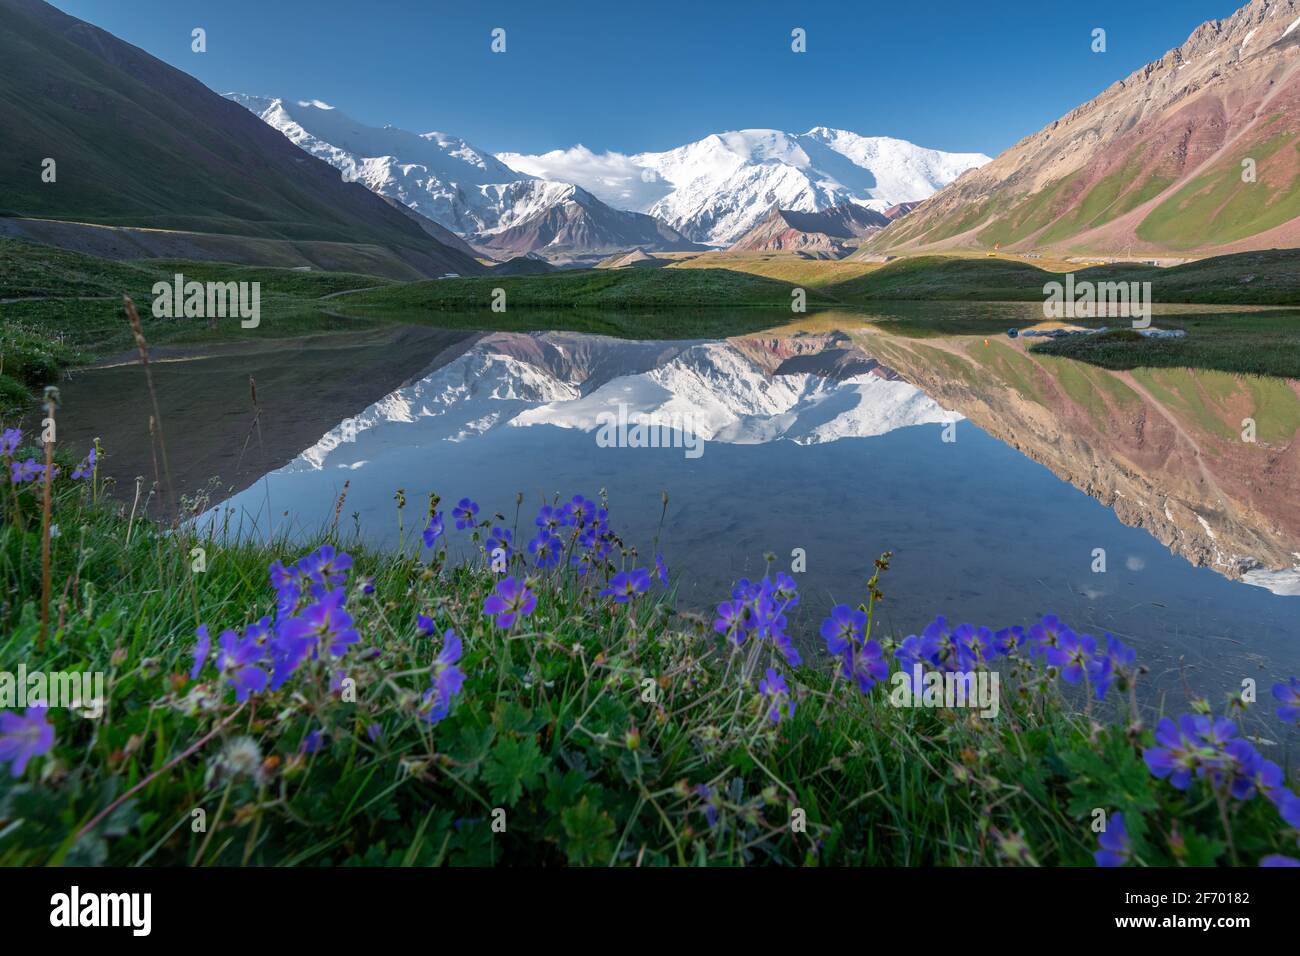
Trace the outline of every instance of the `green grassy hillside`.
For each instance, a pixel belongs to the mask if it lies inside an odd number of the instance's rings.
[[[1162,303],[1300,305],[1300,250],[1272,250],[1211,258],[1167,268],[1136,264],[1120,264],[1075,269],[1076,281],[1109,282],[1151,282],[1153,301]],[[998,258],[920,256],[898,259],[860,277],[824,288],[826,293],[845,303],[879,300],[913,300],[1042,301],[1044,284],[1062,279],[1062,274],[1041,269],[1027,263]]]
[[[495,289],[504,290],[506,309],[615,308],[754,307],[790,309],[795,285],[750,274],[722,269],[594,269],[535,276],[486,277],[406,283],[339,297],[335,306],[349,314],[368,314],[405,310],[490,311]],[[834,304],[832,299],[809,289],[806,298],[808,306]]]
[[[478,268],[470,257],[433,241],[411,220],[357,183],[344,183],[335,169],[302,151],[242,107],[223,99],[193,78],[109,34],[37,0],[0,0],[0,64],[0,215],[17,216],[284,239],[374,243],[400,249],[425,263],[424,274],[437,274],[438,267],[473,273]],[[46,158],[55,161],[53,181],[45,181]]]

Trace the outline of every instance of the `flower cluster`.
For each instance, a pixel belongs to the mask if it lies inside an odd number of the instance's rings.
[[[910,635],[899,643],[894,655],[909,684],[928,671],[969,672],[1006,658],[1027,659],[1047,666],[1068,684],[1087,684],[1101,700],[1111,686],[1130,687],[1136,676],[1136,652],[1107,632],[1100,641],[1090,635],[1077,633],[1050,614],[1026,630],[1016,627],[996,631],[967,624],[951,627],[943,617],[936,618],[918,635]],[[1261,794],[1273,803],[1288,825],[1300,830],[1300,798],[1285,787],[1282,767],[1262,756],[1251,742],[1237,736],[1237,726],[1229,719],[1189,714],[1174,720],[1163,718],[1155,728],[1155,746],[1144,749],[1143,757],[1152,775],[1186,791],[1194,779],[1203,779],[1240,802]],[[870,638],[866,611],[839,604],[822,623],[821,634],[830,653],[840,660],[842,674],[866,693],[890,675],[880,644]],[[1116,813],[1100,837],[1095,859],[1100,866],[1120,866],[1129,860],[1132,849],[1123,814]],[[1300,719],[1300,680],[1274,685],[1273,695],[1281,704],[1276,714],[1284,721]],[[744,609],[724,604],[715,628],[728,634],[744,625]],[[1267,857],[1265,865],[1292,865],[1291,857]]]
[[[865,611],[852,609],[847,605],[837,605],[823,622],[820,631],[830,653],[841,661],[841,674],[846,678],[855,681],[860,691],[865,694],[889,675],[889,665],[884,658],[882,646],[875,640],[866,638],[867,615]]]
[[[800,599],[795,581],[779,571],[774,578],[767,576],[755,583],[742,578],[732,591],[732,599],[718,605],[713,627],[716,632],[723,635],[736,646],[741,646],[751,638],[760,641],[769,640],[790,666],[799,666],[802,660],[787,631],[788,623],[785,612],[798,604]]]
[[[1193,779],[1207,779],[1215,788],[1224,787],[1235,800],[1249,800],[1259,792],[1272,801],[1288,819],[1300,827],[1300,805],[1293,794],[1283,786],[1283,773],[1279,765],[1263,757],[1249,740],[1238,737],[1236,724],[1226,718],[1186,713],[1176,720],[1162,717],[1155,730],[1155,746],[1144,750],[1143,757],[1152,775],[1159,779],[1166,779],[1178,790],[1187,790]]]
[[[13,457],[22,442],[22,432],[16,428],[7,428],[0,432],[0,457],[8,462],[10,481],[12,485],[21,485],[33,482],[42,482],[45,477],[46,466],[32,456],[20,461]],[[75,480],[93,476],[97,455],[96,448],[92,446],[86,458],[74,470],[71,477]],[[52,480],[59,477],[60,471],[58,465],[52,465],[50,476]]]
[[[23,461],[17,461],[13,457],[22,441],[21,430],[14,428],[9,428],[0,433],[0,456],[9,461],[10,483],[18,486],[44,477],[44,465],[30,457]]]
[[[759,683],[759,692],[764,696],[769,720],[776,725],[784,718],[793,718],[796,707],[796,701],[783,676],[769,666],[764,679]]]
[[[1112,685],[1129,686],[1136,674],[1136,652],[1110,633],[1105,633],[1100,641],[1091,635],[1076,633],[1053,615],[1047,615],[1027,630],[1017,626],[998,630],[966,624],[953,627],[942,616],[935,619],[918,635],[910,635],[901,642],[895,655],[910,679],[919,663],[924,670],[967,672],[989,665],[997,659],[1027,657],[1053,669],[1068,684],[1087,684],[1100,701]]]
[[[276,595],[275,617],[266,616],[245,628],[242,635],[233,629],[224,631],[218,638],[215,667],[242,702],[258,692],[279,690],[308,660],[341,659],[360,639],[351,614],[345,609],[347,577],[353,562],[349,555],[325,544],[289,567],[277,560],[269,566],[270,584]],[[212,654],[212,641],[206,625],[199,626],[190,679],[198,679]]]
[[[1260,794],[1272,802],[1288,825],[1300,830],[1300,798],[1285,787],[1283,771],[1278,764],[1263,757],[1250,741],[1237,736],[1237,726],[1226,718],[1197,714],[1184,714],[1176,720],[1166,717],[1159,720],[1154,734],[1156,746],[1144,749],[1143,758],[1152,776],[1167,781],[1178,790],[1187,790],[1195,779],[1207,780],[1216,790],[1225,790],[1234,800],[1247,801]],[[1291,858],[1270,858],[1270,865],[1292,865],[1276,861]]]

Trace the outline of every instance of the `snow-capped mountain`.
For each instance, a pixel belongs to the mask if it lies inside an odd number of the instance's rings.
[[[510,225],[478,237],[478,246],[497,257],[522,255],[540,251],[552,259],[594,260],[630,249],[662,251],[701,251],[704,247],[691,242],[655,216],[611,208],[579,186],[538,180],[514,185],[532,187],[540,193],[544,190],[545,202],[534,212]]]
[[[687,238],[716,245],[731,244],[775,208],[813,213],[852,201],[882,212],[894,204],[923,200],[971,169],[991,161],[980,153],[949,153],[919,147],[905,141],[884,137],[866,137],[847,131],[816,127],[801,135],[760,128],[717,134],[665,152],[597,154],[582,146],[536,155],[502,152],[496,157],[521,174],[579,184],[612,206],[641,211],[661,218]]]
[[[364,125],[326,103],[226,93],[227,98],[241,104],[306,151],[338,168],[346,179],[360,182],[371,190],[395,200],[465,237],[515,224],[549,205],[565,189],[561,184],[547,183],[517,172],[462,139],[439,132],[418,134],[392,126],[380,128]]]
[[[753,129],[717,134],[666,152],[596,154],[582,146],[535,155],[506,152],[494,156],[460,138],[440,132],[418,134],[391,126],[368,127],[318,99],[301,102],[229,92],[226,97],[245,106],[304,150],[336,166],[344,175],[483,246],[513,253],[538,251],[563,257],[639,247],[665,251],[691,248],[688,241],[725,245],[736,240],[776,208],[810,213],[853,202],[881,212],[896,204],[922,200],[990,158],[979,153],[950,153],[918,147],[905,141],[819,127],[802,134]],[[475,241],[510,230],[516,233],[500,243]],[[557,249],[547,252],[545,236],[560,236]],[[662,222],[618,216],[618,212],[644,214]],[[520,236],[530,236],[542,245],[521,244]],[[550,223],[529,221],[550,215]]]
[[[701,440],[753,445],[782,439],[805,445],[886,434],[896,428],[960,420],[917,389],[851,346],[841,333],[770,339],[748,338],[721,341],[637,342],[573,333],[490,333],[418,381],[392,393],[327,434],[282,470],[296,472],[341,468],[357,470],[395,450],[406,452],[430,442],[464,442],[504,427],[525,428],[544,425],[595,432],[603,413],[616,414],[620,408],[649,424],[688,423]]]
[[[490,154],[457,137],[438,132],[417,134],[392,126],[368,127],[328,104],[229,93],[225,96],[249,109],[304,150],[338,168],[344,176],[495,253],[514,255],[536,252],[559,259],[599,258],[612,252],[644,247],[658,251],[687,250],[697,247],[651,216],[613,209],[588,192],[571,184],[538,178],[511,170]]]

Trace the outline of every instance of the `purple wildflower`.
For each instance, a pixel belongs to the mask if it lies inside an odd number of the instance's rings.
[[[771,585],[772,598],[780,605],[783,610],[787,610],[798,605],[800,599],[796,582],[788,575],[782,572],[777,572],[775,580]]]
[[[476,517],[481,509],[477,503],[466,497],[461,499],[452,512],[457,530],[463,530],[473,527],[476,522]]]
[[[719,816],[717,799],[714,789],[702,783],[694,787],[696,795],[704,802],[704,811],[708,825],[711,829],[717,827]]]
[[[285,627],[268,642],[268,652],[272,667],[272,672],[269,686],[272,691],[277,691],[316,650],[316,638],[308,633],[305,629],[297,628],[292,629]]]
[[[493,527],[488,537],[486,545],[489,555],[495,555],[499,552],[508,559],[513,553],[512,542],[513,538],[511,530],[498,527]]]
[[[828,649],[833,655],[839,656],[862,641],[867,619],[866,613],[860,610],[855,610],[842,603],[833,608],[830,616],[821,624],[820,634],[826,641]]]
[[[0,711],[0,763],[9,762],[11,776],[15,778],[22,776],[30,759],[47,753],[52,749],[54,741],[54,729],[46,720],[47,708],[42,704],[27,707],[23,716],[7,711]]]
[[[1292,676],[1287,683],[1276,683],[1272,688],[1272,696],[1281,703],[1276,712],[1278,718],[1286,722],[1295,723],[1300,720],[1300,678]]]
[[[431,666],[431,685],[422,698],[429,709],[423,718],[433,725],[449,715],[452,699],[461,692],[466,675],[457,663],[462,655],[462,642],[452,629],[448,629],[444,634],[443,647]]]
[[[883,647],[872,638],[860,647],[852,647],[842,655],[842,675],[855,681],[861,693],[866,694],[878,683],[885,680],[889,673],[889,666],[883,655]]]
[[[352,558],[345,552],[339,551],[332,545],[324,544],[316,551],[300,560],[297,566],[300,574],[317,583],[323,589],[329,589],[347,582],[347,573],[353,566]]]
[[[1027,642],[1032,656],[1044,659],[1047,665],[1061,667],[1066,661],[1066,652],[1062,646],[1063,638],[1073,633],[1054,615],[1047,615],[1030,628]]]
[[[1098,834],[1099,849],[1093,853],[1096,863],[1099,867],[1119,867],[1127,863],[1131,855],[1131,844],[1122,813],[1116,812],[1110,816],[1105,830]]]
[[[768,703],[768,719],[775,724],[780,723],[783,718],[793,718],[795,711],[796,703],[783,677],[773,668],[768,667],[766,671],[766,677],[760,681],[759,688],[760,693],[770,699]]]
[[[190,675],[191,680],[197,679],[207,659],[211,649],[211,639],[206,625],[200,625],[196,632],[198,640],[193,653],[193,663]]]
[[[432,513],[426,527],[423,532],[423,537],[424,547],[432,549],[437,541],[444,533],[445,528],[442,514],[436,511]]]
[[[669,583],[669,571],[662,553],[657,553],[655,557],[655,574],[662,586],[667,587]]]
[[[543,505],[540,510],[535,520],[535,524],[540,530],[553,535],[559,528],[564,526],[568,523],[569,517],[563,508],[559,508],[549,505]]]
[[[494,591],[485,600],[482,614],[494,617],[495,626],[504,629],[510,629],[517,620],[531,615],[536,608],[537,598],[522,579],[511,576],[503,579],[496,584]]]
[[[242,640],[236,631],[228,630],[222,633],[219,639],[218,669],[226,676],[229,684],[235,689],[237,702],[245,702],[251,694],[266,690],[269,677],[258,665],[265,657],[266,649],[259,641],[260,634],[256,624],[246,629],[246,635]]]
[[[747,628],[750,612],[745,601],[737,599],[732,601],[723,602],[717,606],[717,616],[713,624],[714,631],[724,635],[737,646],[743,644],[748,636]]]
[[[1078,684],[1086,677],[1091,677],[1097,650],[1096,641],[1092,636],[1087,634],[1077,635],[1072,632],[1066,632],[1061,635],[1059,646],[1064,655],[1060,677],[1068,683]]]
[[[564,547],[563,541],[548,530],[543,529],[529,542],[528,549],[533,556],[538,567],[543,569],[555,566],[560,560]]]
[[[992,654],[996,656],[1009,656],[1015,653],[1020,646],[1026,641],[1026,635],[1024,629],[1018,626],[1004,628],[994,633],[989,647]]]
[[[1285,788],[1280,788],[1269,795],[1283,819],[1289,826],[1295,829],[1300,829],[1300,798]]]
[[[75,480],[91,477],[93,475],[97,459],[97,449],[92,445],[86,457],[74,470],[71,477]]]
[[[601,596],[611,596],[615,603],[627,603],[648,590],[651,582],[649,571],[643,568],[639,568],[628,572],[620,572],[611,579],[608,586],[599,592]]]
[[[564,510],[571,523],[579,527],[585,526],[595,518],[597,513],[597,507],[594,502],[580,495],[575,495],[570,502],[564,506]]]
[[[993,633],[989,628],[976,626],[969,624],[962,624],[951,632],[961,670],[969,670],[985,663],[992,656]]]
[[[1235,736],[1235,726],[1223,717],[1213,721],[1208,717],[1187,714],[1180,717],[1178,723],[1167,717],[1160,720],[1155,731],[1155,741],[1160,746],[1144,749],[1143,757],[1151,773],[1158,779],[1167,779],[1176,789],[1185,790],[1190,786],[1193,773],[1203,776],[1207,767],[1213,770],[1222,769],[1228,762],[1221,749],[1231,737]]]
[[[326,592],[314,603],[305,608],[299,615],[284,622],[281,628],[281,636],[297,639],[306,638],[311,640],[317,650],[327,647],[334,656],[341,657],[346,653],[349,646],[359,641],[359,635],[353,625],[353,618],[343,607],[345,592],[341,589]]]
[[[11,483],[20,484],[32,481],[43,476],[44,472],[44,466],[40,464],[33,458],[29,458],[23,462],[14,461],[11,465]]]
[[[0,432],[0,457],[9,457],[16,451],[21,441],[21,433],[19,429],[13,428],[8,428]]]

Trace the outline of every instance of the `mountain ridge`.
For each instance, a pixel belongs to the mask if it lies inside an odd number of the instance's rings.
[[[224,97],[241,105],[303,150],[333,165],[347,179],[356,181],[387,200],[463,237],[474,248],[499,259],[535,253],[563,262],[581,263],[635,247],[658,251],[690,251],[700,248],[649,215],[613,209],[579,186],[546,180],[517,172],[462,138],[441,132],[415,133],[393,126],[371,127],[318,100],[292,100],[228,92]]]
[[[1300,244],[1300,0],[1253,0],[1228,17],[1200,24],[1183,44],[1137,70],[924,202],[908,219],[889,228],[866,244],[871,251],[900,253],[994,248],[1111,255],[1218,254]],[[1255,177],[1249,181],[1244,172],[1249,159]]]
[[[804,212],[776,208],[733,244],[728,251],[771,252],[789,251],[819,254],[838,258],[851,250],[853,242],[875,233],[889,225],[892,217],[881,212],[850,202],[816,212]],[[896,212],[900,207],[889,207]]]
[[[888,137],[870,137],[817,125],[802,135],[767,129],[748,129],[716,133],[671,150],[627,155],[611,152],[597,154],[582,146],[535,155],[497,153],[498,158],[519,172],[580,184],[608,203],[656,215],[692,241],[729,246],[756,225],[774,207],[810,213],[852,202],[880,211],[897,204],[924,199],[968,171],[990,161],[984,154],[942,152]]]
[[[383,245],[426,276],[448,271],[482,271],[472,259],[435,241],[409,220],[366,191],[341,182],[329,167],[297,152],[191,76],[96,27],[38,0],[0,0],[7,29],[0,32],[0,131],[0,191],[8,216],[132,228],[236,236],[283,242],[327,242]],[[53,181],[43,181],[46,158],[55,160]],[[224,244],[237,253],[237,242]]]

